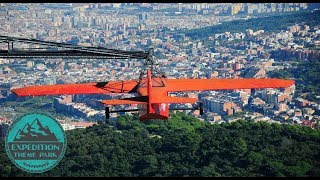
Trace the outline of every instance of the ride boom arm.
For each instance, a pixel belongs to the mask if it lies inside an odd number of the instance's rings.
[[[250,89],[271,88],[285,88],[295,84],[295,81],[291,80],[287,80],[271,78],[257,79],[252,78],[249,78],[245,79],[167,79],[167,89],[169,92],[188,91],[214,90],[222,90],[245,89]]]

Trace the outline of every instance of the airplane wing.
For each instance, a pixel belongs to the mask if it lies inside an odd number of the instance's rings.
[[[169,92],[188,91],[214,90],[221,90],[244,89],[249,89],[270,88],[283,88],[288,87],[294,84],[296,82],[292,80],[287,80],[271,78],[257,79],[252,78],[248,78],[246,79],[167,79],[166,82],[167,89]]]
[[[129,80],[127,81],[114,81],[104,82],[92,83],[70,84],[47,85],[31,86],[20,88],[10,90],[15,94],[19,96],[36,96],[51,95],[84,94],[99,94],[122,93],[135,93],[138,86],[139,81],[135,80]]]

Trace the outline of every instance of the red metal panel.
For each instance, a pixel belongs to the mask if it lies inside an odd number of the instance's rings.
[[[258,79],[249,78],[247,79],[168,79],[166,80],[167,90],[168,92],[181,91],[189,91],[212,90],[221,90],[244,89],[249,89],[270,88],[283,88],[288,87],[294,84],[296,82],[292,80],[287,80],[270,78]]]
[[[152,108],[151,104],[152,100],[152,87],[151,76],[151,72],[149,68],[147,71],[147,85],[148,99],[148,103],[149,101],[147,108],[147,112],[149,113],[153,113],[156,111]]]

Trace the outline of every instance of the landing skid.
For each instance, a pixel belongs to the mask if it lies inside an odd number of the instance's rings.
[[[204,110],[203,112],[203,106],[202,102],[199,102],[197,106],[192,108],[170,108],[170,110],[199,110],[199,114],[202,115],[203,115]]]
[[[105,107],[106,122],[107,121],[110,119],[110,113],[126,112],[135,112],[141,110],[139,109],[134,109],[122,110],[118,110],[110,111],[110,107]],[[197,106],[192,108],[171,108],[168,110],[199,110],[199,114],[202,115],[203,115],[203,106],[202,102],[199,102]]]
[[[126,112],[131,112],[138,111],[141,109],[134,109],[124,110],[120,110],[110,111],[110,107],[105,107],[106,122],[107,121],[110,119],[110,113]]]

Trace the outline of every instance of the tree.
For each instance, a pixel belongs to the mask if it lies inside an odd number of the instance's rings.
[[[83,129],[77,129],[66,132],[68,144],[65,156],[57,166],[49,171],[39,174],[27,173],[14,166],[5,153],[4,144],[4,139],[1,139],[0,148],[0,176],[243,176],[316,176],[320,174],[320,158],[319,154],[320,144],[320,130],[306,127],[282,124],[271,124],[264,122],[257,122],[241,120],[233,123],[213,124],[202,122],[195,118],[181,113],[176,113],[167,121],[156,121],[140,122],[136,116],[121,116],[114,122],[114,126],[104,123]]]

